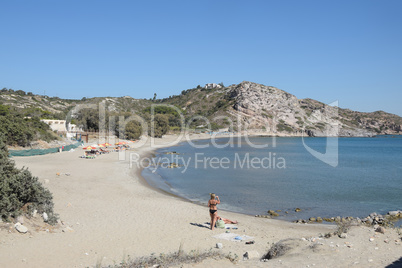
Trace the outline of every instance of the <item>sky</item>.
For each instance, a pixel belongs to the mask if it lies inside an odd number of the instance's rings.
[[[366,112],[381,110],[402,116],[402,0],[338,0],[334,1],[310,0],[250,0],[156,1],[100,0],[70,1],[38,0],[0,0],[0,88],[8,88],[63,98],[78,99],[99,96],[131,96],[135,98],[153,98],[155,92],[159,98],[177,95],[183,90],[210,83],[238,84],[242,81],[250,81],[282,89],[300,98],[311,98],[327,103],[339,101],[339,107]]]

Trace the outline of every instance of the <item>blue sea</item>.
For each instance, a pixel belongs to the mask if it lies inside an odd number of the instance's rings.
[[[182,143],[176,146],[158,150],[153,160],[158,165],[151,165],[141,173],[151,186],[159,188],[197,203],[206,204],[209,198],[209,193],[215,192],[221,199],[220,209],[254,215],[259,214],[266,215],[268,210],[281,210],[279,219],[294,220],[299,218],[344,216],[365,217],[374,212],[382,214],[392,210],[402,210],[402,136],[381,136],[373,138],[325,138],[277,137],[223,138],[212,140],[200,140]],[[179,168],[167,168],[170,163],[177,163]],[[330,161],[324,162],[325,154],[330,155]],[[296,213],[294,208],[300,208],[301,212]],[[178,154],[165,154],[168,152],[175,152]]]

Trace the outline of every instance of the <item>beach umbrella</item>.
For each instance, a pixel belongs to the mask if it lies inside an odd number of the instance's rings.
[[[96,147],[90,146],[86,146],[88,147],[83,147],[84,150],[91,150],[96,149]]]
[[[106,147],[105,144],[98,144],[98,147]]]
[[[107,146],[111,146],[111,144],[107,143],[102,144],[105,145],[107,148]]]
[[[121,142],[116,143],[116,145],[123,145],[127,143],[125,142],[119,141]]]

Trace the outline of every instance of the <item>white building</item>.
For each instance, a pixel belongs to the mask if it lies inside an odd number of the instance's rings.
[[[205,89],[208,89],[221,88],[222,86],[218,84],[213,83],[209,83],[205,85]]]
[[[73,132],[81,132],[82,130],[74,124],[69,123],[68,126],[68,130],[66,127],[66,120],[58,120],[46,119],[42,119],[41,121],[49,125],[52,130],[55,131],[68,132],[66,131]]]

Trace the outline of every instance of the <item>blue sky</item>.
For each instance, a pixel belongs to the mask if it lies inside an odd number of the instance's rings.
[[[279,0],[245,1],[232,0],[208,1],[99,1],[53,1],[8,1],[0,0],[0,88],[5,87],[65,98],[76,98],[100,96],[131,96],[135,98],[152,98],[154,93],[160,98],[179,94],[182,90],[213,82],[228,85],[246,80],[280,88],[300,98],[312,98],[327,103],[338,100],[340,107],[367,112],[381,110],[402,115],[402,4],[400,0],[373,1],[369,0],[339,1]]]

